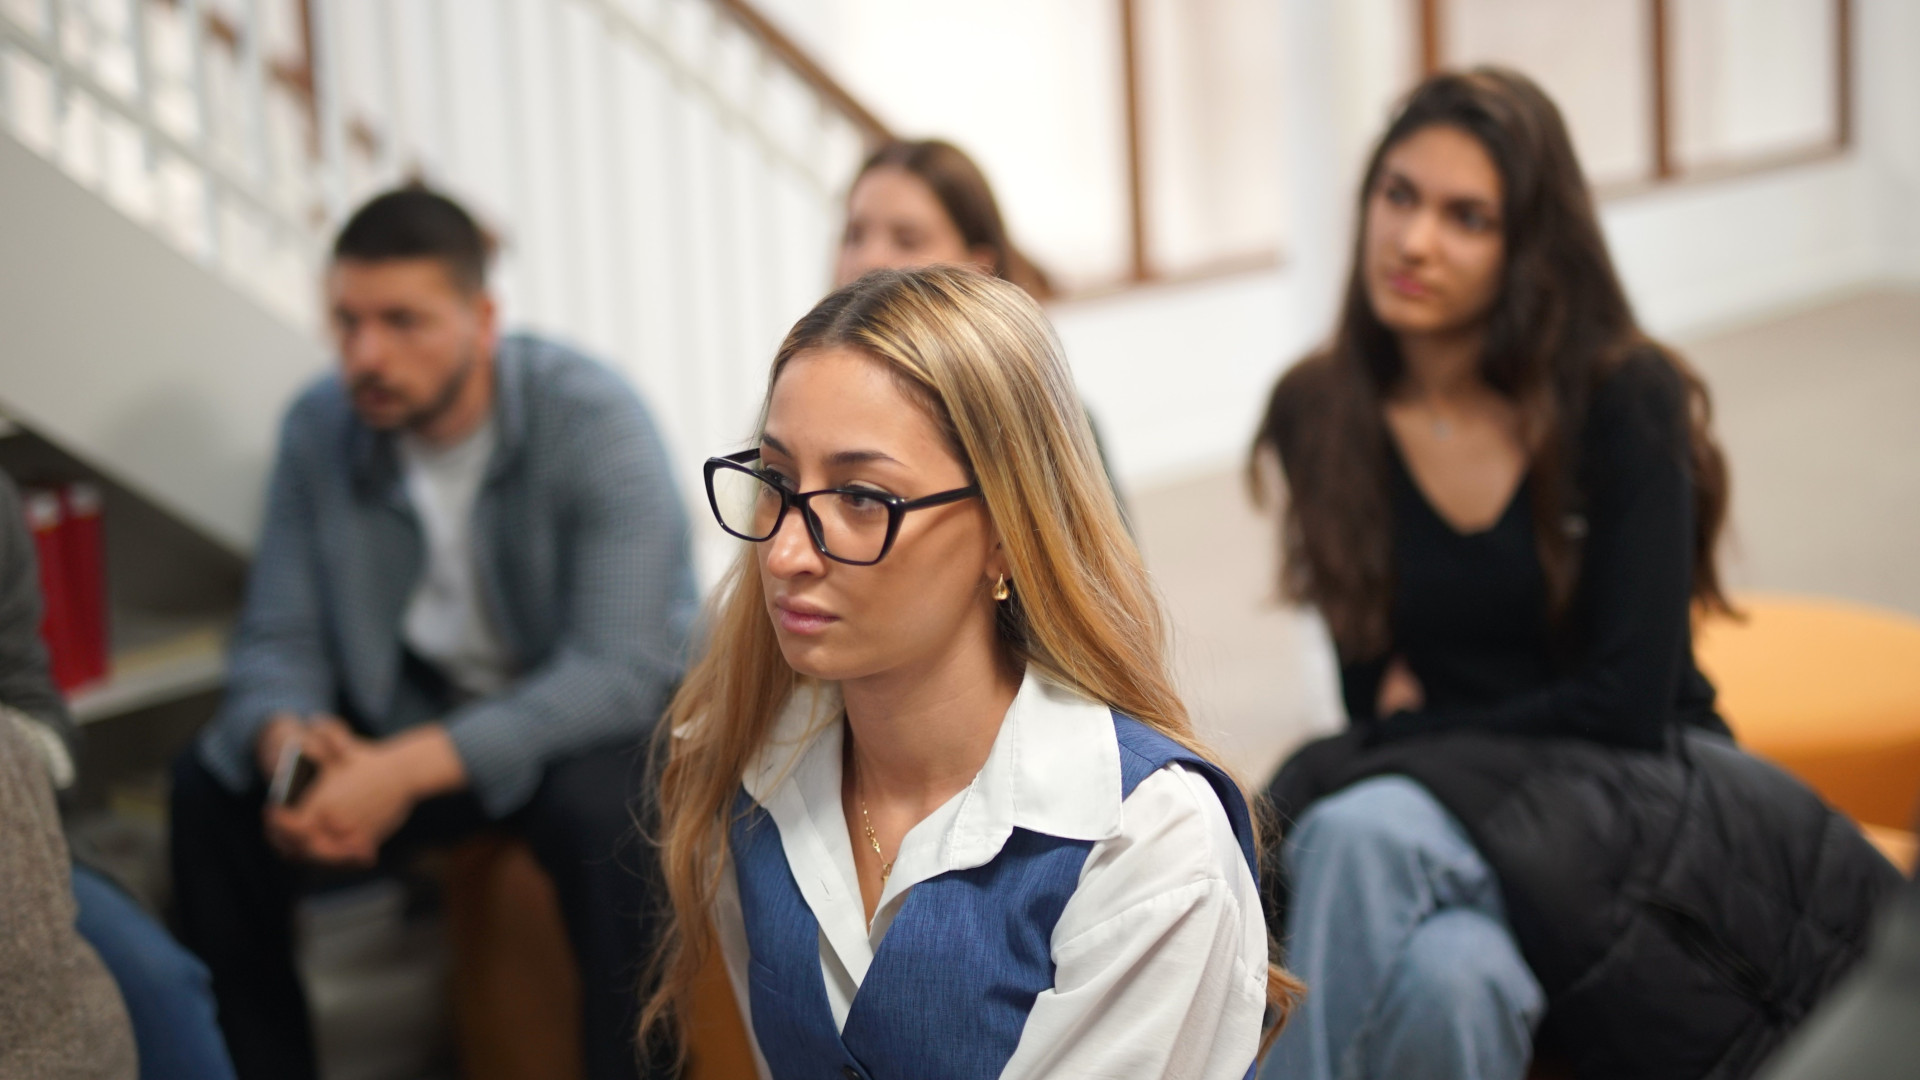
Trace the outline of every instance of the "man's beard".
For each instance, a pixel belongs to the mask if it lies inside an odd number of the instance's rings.
[[[443,385],[427,403],[407,414],[394,424],[385,426],[387,430],[403,430],[417,434],[432,426],[451,411],[476,370],[479,350],[476,346],[468,349],[458,368],[451,374]],[[372,383],[374,379],[370,376],[352,384],[349,389],[355,393]]]

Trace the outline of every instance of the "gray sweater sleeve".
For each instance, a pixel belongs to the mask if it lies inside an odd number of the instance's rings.
[[[53,740],[40,740],[38,747],[58,787],[71,780],[74,727],[63,697],[51,680],[48,654],[40,634],[42,607],[37,559],[19,493],[10,479],[0,474],[0,706],[52,733]],[[49,752],[58,749],[58,758]]]
[[[52,793],[28,741],[14,725],[0,719],[0,934],[0,1074],[9,1077],[60,1077],[78,1080],[134,1080],[138,1068],[128,1015],[114,981],[97,955],[76,930],[70,863]]]

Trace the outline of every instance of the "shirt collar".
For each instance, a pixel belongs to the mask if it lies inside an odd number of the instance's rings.
[[[1030,667],[997,735],[985,764],[964,792],[950,828],[933,855],[933,873],[982,865],[996,857],[1014,828],[1075,840],[1097,841],[1117,836],[1121,823],[1121,776],[1118,746],[1110,708],[1049,679]],[[766,743],[743,776],[743,784],[754,801],[770,807],[801,773],[839,789],[841,695],[837,684],[802,681],[783,706]]]

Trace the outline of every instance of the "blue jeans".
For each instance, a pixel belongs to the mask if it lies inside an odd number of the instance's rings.
[[[117,887],[92,870],[76,865],[71,876],[78,911],[77,928],[113,974],[133,1025],[142,1080],[233,1080],[234,1072],[217,1023],[208,971],[193,955],[173,940],[157,921]]]
[[[1533,1030],[1545,1009],[1544,996],[1507,928],[1497,879],[1458,823],[1420,784],[1391,775],[1362,782],[1312,805],[1287,840],[1282,857],[1293,890],[1287,928],[1289,968],[1309,990],[1260,1071],[1262,1080],[1519,1080],[1527,1072]]]

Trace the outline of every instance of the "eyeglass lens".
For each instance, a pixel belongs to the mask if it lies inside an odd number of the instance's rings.
[[[889,510],[885,501],[848,492],[826,492],[810,496],[805,502],[815,521],[827,552],[838,559],[861,562],[879,559],[889,529]],[[769,539],[777,526],[785,497],[772,478],[742,469],[724,468],[714,470],[711,477],[715,505],[726,528],[735,534],[755,541]]]

